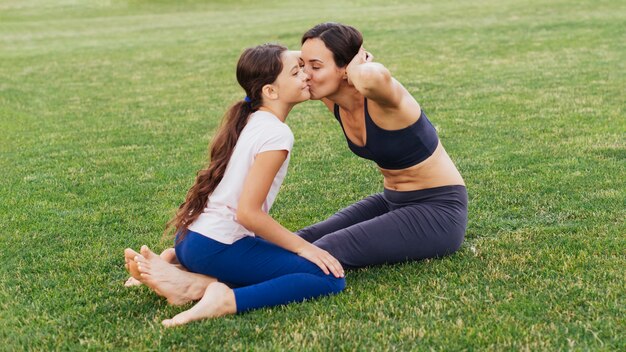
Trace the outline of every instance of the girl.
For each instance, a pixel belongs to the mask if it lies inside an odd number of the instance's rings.
[[[227,113],[223,124],[213,140],[211,148],[211,160],[207,168],[200,171],[184,202],[167,226],[176,230],[175,254],[167,251],[160,257],[143,245],[139,254],[129,248],[125,252],[127,267],[132,276],[166,298],[172,304],[181,304],[200,299],[196,306],[162,322],[166,326],[180,325],[194,320],[243,312],[253,309],[277,305],[340,292],[345,286],[343,270],[337,260],[328,253],[293,234],[270,217],[268,213],[286,173],[293,141],[291,130],[284,122],[291,109],[298,103],[309,99],[308,76],[302,71],[298,54],[278,45],[266,44],[244,51],[237,65],[237,80],[247,94],[246,99],[235,104]],[[182,270],[166,260],[175,258],[188,271]]]
[[[334,115],[343,130],[349,147],[356,155],[376,162],[383,176],[384,191],[366,198],[340,211],[328,219],[299,231],[298,235],[319,247],[325,249],[338,259],[344,267],[356,267],[444,256],[455,252],[463,241],[467,223],[467,194],[463,179],[439,140],[435,129],[418,103],[384,66],[372,61],[372,56],[362,48],[363,39],[361,33],[353,27],[335,23],[323,23],[307,31],[302,38],[302,58],[309,76],[311,98],[321,100]]]

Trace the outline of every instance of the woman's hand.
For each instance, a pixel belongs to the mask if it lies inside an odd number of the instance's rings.
[[[346,67],[344,79],[347,79],[347,83],[355,88],[359,93],[382,106],[392,109],[397,109],[404,96],[409,94],[391,75],[390,71],[382,64],[373,61],[373,55],[361,47],[358,53]]]
[[[365,50],[362,46],[359,51],[347,66],[346,69],[346,77],[348,84],[353,85],[350,78],[350,74],[355,72],[355,70],[358,66],[366,63],[373,62],[373,55]]]
[[[310,261],[320,267],[325,274],[328,275],[330,271],[335,277],[339,278],[344,276],[344,271],[341,265],[338,260],[334,258],[331,254],[324,250],[311,244],[308,244],[304,246],[304,248],[296,253],[300,256]]]
[[[365,53],[365,62],[373,62],[373,58],[374,58],[372,54],[364,49],[363,50]]]

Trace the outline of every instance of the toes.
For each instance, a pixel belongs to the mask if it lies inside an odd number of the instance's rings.
[[[130,248],[126,248],[124,251],[124,255],[126,260],[132,260],[136,255],[140,254]]]
[[[124,284],[125,287],[129,287],[141,285],[141,282],[133,277],[130,277]]]
[[[162,321],[162,325],[165,327],[172,327],[177,326],[174,323],[173,319],[167,319]]]
[[[172,318],[170,319],[163,320],[162,323],[165,327],[173,327],[186,324],[187,323],[191,321],[189,311],[185,311],[183,312],[178,314]]]
[[[146,245],[143,245],[140,250],[141,255],[142,255],[147,259],[149,260],[153,258],[153,256],[156,256],[156,254],[149,249]]]
[[[149,263],[145,262],[138,262],[137,265],[137,269],[142,275],[144,274],[148,274],[150,271],[150,267]]]
[[[145,265],[149,264],[149,262],[145,257],[141,255],[138,255],[133,258],[133,259],[135,263]]]
[[[143,273],[143,272],[139,274],[138,280],[143,284],[144,284],[154,290],[157,294],[161,295],[160,291],[158,289],[158,282],[155,281],[153,276],[148,273]]]

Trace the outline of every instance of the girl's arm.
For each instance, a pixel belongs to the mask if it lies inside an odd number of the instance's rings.
[[[373,100],[382,107],[391,108],[398,108],[405,94],[405,91],[401,84],[392,77],[390,72],[383,64],[372,62],[372,56],[362,48],[359,52],[347,66],[346,71],[348,83],[352,85],[362,94],[367,98]]]
[[[286,159],[288,154],[287,150],[264,151],[258,154],[246,178],[239,202],[236,216],[239,223],[252,232],[273,243],[305,258],[317,265],[327,274],[331,272],[337,277],[342,277],[344,273],[340,263],[327,252],[315,246],[286,229],[261,209],[265,201],[274,179],[280,168]]]

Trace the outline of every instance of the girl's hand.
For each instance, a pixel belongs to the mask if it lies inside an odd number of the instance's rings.
[[[328,275],[330,271],[335,277],[339,278],[344,276],[344,271],[341,265],[338,260],[334,258],[331,254],[324,250],[311,244],[307,244],[302,250],[297,253],[300,256],[310,261],[320,267],[325,274]]]

